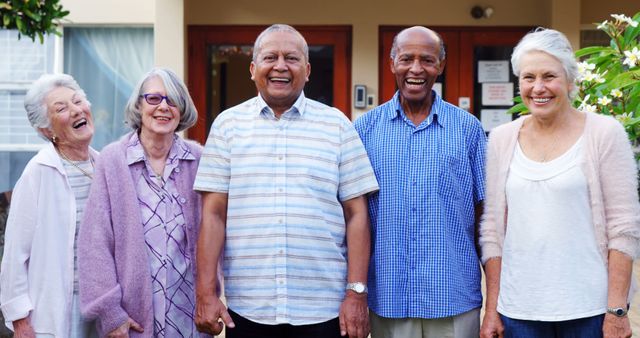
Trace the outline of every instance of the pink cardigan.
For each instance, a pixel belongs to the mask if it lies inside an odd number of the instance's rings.
[[[608,250],[615,249],[634,258],[638,255],[640,244],[640,206],[637,189],[637,168],[627,136],[621,124],[611,117],[587,112],[584,135],[585,152],[581,167],[587,179],[591,205],[592,218],[597,243],[606,266],[608,258]],[[492,130],[488,142],[486,174],[486,196],[483,216],[480,227],[480,243],[482,264],[494,257],[501,257],[506,228],[506,219],[508,208],[506,204],[505,185],[520,128],[527,117],[523,117]]]

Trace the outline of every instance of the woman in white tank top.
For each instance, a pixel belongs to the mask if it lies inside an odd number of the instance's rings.
[[[540,29],[526,35],[515,48],[512,58],[514,74],[518,76],[521,96],[531,115],[495,129],[490,136],[487,160],[487,193],[484,218],[480,228],[480,242],[487,281],[486,309],[480,337],[631,337],[630,323],[627,315],[632,263],[640,242],[640,225],[635,162],[624,129],[615,119],[576,110],[571,104],[576,91],[577,65],[570,44],[564,35],[558,31]]]

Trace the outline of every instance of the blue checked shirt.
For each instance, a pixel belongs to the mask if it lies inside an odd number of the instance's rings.
[[[369,209],[372,227],[372,256],[369,271],[369,307],[378,315],[389,318],[437,318],[453,316],[481,306],[482,302],[480,279],[479,259],[474,245],[474,205],[484,200],[484,161],[486,138],[480,122],[472,115],[444,101],[434,92],[434,100],[430,115],[417,127],[404,115],[397,92],[390,101],[366,113],[355,122],[355,126],[365,146],[380,186],[379,192],[369,195]]]
[[[225,293],[229,308],[246,318],[259,323],[303,325],[323,322],[336,318],[345,293],[347,270],[346,228],[341,202],[378,190],[376,179],[363,146],[350,121],[338,110],[306,98],[302,94],[292,108],[277,119],[261,97],[251,99],[222,113],[214,122],[203,153],[194,186],[196,190],[228,193],[228,210],[224,257]]]

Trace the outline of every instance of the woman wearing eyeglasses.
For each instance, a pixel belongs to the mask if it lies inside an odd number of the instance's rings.
[[[96,164],[94,183],[88,201],[79,242],[80,296],[82,314],[88,318],[95,319],[100,337],[198,337],[194,322],[195,245],[197,240],[200,217],[200,197],[192,188],[201,152],[201,145],[181,138],[175,133],[196,124],[197,112],[185,84],[173,71],[163,68],[155,68],[145,75],[134,90],[125,109],[125,119],[134,131],[104,148],[101,159]]]

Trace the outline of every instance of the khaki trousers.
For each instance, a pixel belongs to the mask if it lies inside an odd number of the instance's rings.
[[[460,314],[456,316],[434,319],[408,318],[384,318],[370,311],[371,338],[475,338],[479,337],[480,319],[480,308]]]

